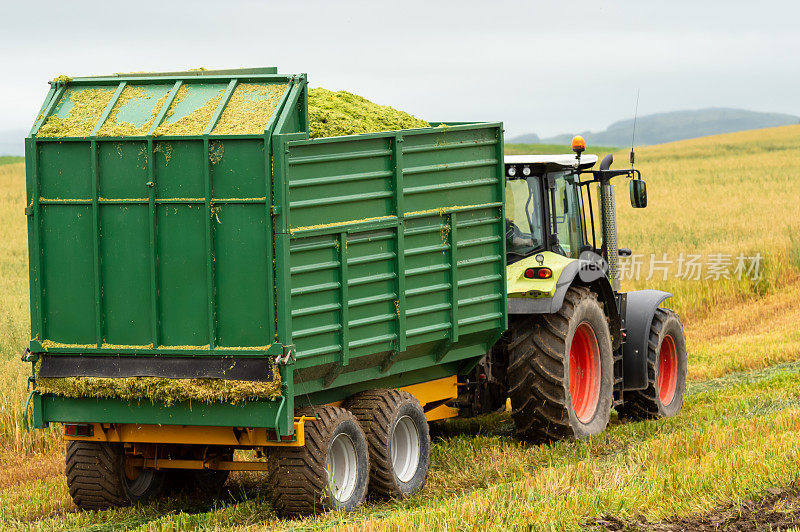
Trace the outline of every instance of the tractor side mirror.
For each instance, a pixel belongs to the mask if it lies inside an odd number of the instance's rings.
[[[644,180],[640,179],[632,179],[629,184],[630,190],[630,199],[632,207],[637,208],[645,208],[647,205],[647,199],[646,184]]]

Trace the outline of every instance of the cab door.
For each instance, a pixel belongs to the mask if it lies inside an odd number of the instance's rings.
[[[578,258],[585,244],[580,187],[577,183],[578,175],[572,172],[560,172],[552,175],[554,186],[550,189],[551,199],[551,206],[555,241],[552,245],[552,250],[569,258]]]

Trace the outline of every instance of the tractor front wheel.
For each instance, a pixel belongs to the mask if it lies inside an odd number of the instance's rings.
[[[655,312],[649,333],[647,359],[648,385],[645,390],[624,392],[624,403],[618,410],[621,417],[634,420],[669,417],[678,414],[682,407],[686,384],[687,364],[686,344],[682,325],[676,313],[672,310],[659,308]]]
[[[555,314],[525,316],[511,322],[508,335],[504,341],[509,357],[508,378],[513,417],[518,438],[526,441],[535,442],[588,437],[602,432],[608,424],[613,396],[613,356],[610,331],[603,308],[595,293],[584,287],[575,286],[568,290],[561,309]]]

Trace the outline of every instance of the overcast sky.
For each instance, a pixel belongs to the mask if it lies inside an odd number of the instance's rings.
[[[800,2],[795,1],[583,1],[520,2],[502,1],[311,1],[251,2],[227,0],[104,2],[3,0],[0,16],[0,130],[29,128],[48,89],[46,81],[62,73],[71,76],[129,71],[178,70],[195,67],[277,66],[282,73],[308,72],[311,86],[350,90],[382,104],[388,104],[430,120],[488,120],[505,122],[507,137],[534,131],[543,136],[604,128],[612,122],[632,116],[637,87],[641,89],[640,114],[716,106],[800,114]]]

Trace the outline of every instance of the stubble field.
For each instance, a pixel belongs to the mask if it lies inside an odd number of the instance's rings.
[[[27,433],[21,423],[30,366],[19,361],[29,330],[24,165],[13,161],[0,167],[0,460],[0,528],[126,530],[322,528],[448,530],[527,527],[538,529],[644,528],[664,520],[680,530],[711,515],[740,516],[737,508],[763,504],[759,514],[783,516],[783,527],[800,521],[800,503],[792,485],[800,479],[800,239],[797,205],[800,194],[800,125],[678,142],[637,150],[637,164],[647,181],[650,204],[646,210],[634,210],[628,205],[626,183],[618,181],[620,245],[631,248],[641,261],[641,278],[625,280],[626,288],[662,288],[675,294],[667,304],[678,311],[685,326],[689,352],[689,389],[682,415],[668,420],[620,424],[614,415],[608,431],[592,440],[533,446],[517,443],[507,414],[435,426],[429,482],[423,491],[405,502],[371,503],[351,515],[333,513],[298,521],[281,521],[272,512],[258,474],[238,474],[229,481],[223,498],[215,501],[196,494],[168,498],[148,506],[95,513],[78,511],[71,501],[63,476],[63,449],[58,428]],[[737,258],[761,256],[758,279],[736,273]],[[679,278],[688,255],[698,255],[703,268],[699,279]],[[716,255],[730,255],[728,278],[708,274]],[[667,260],[669,265],[650,274],[651,265]],[[530,150],[511,146],[508,153]],[[627,162],[627,153],[619,153],[618,160]]]

